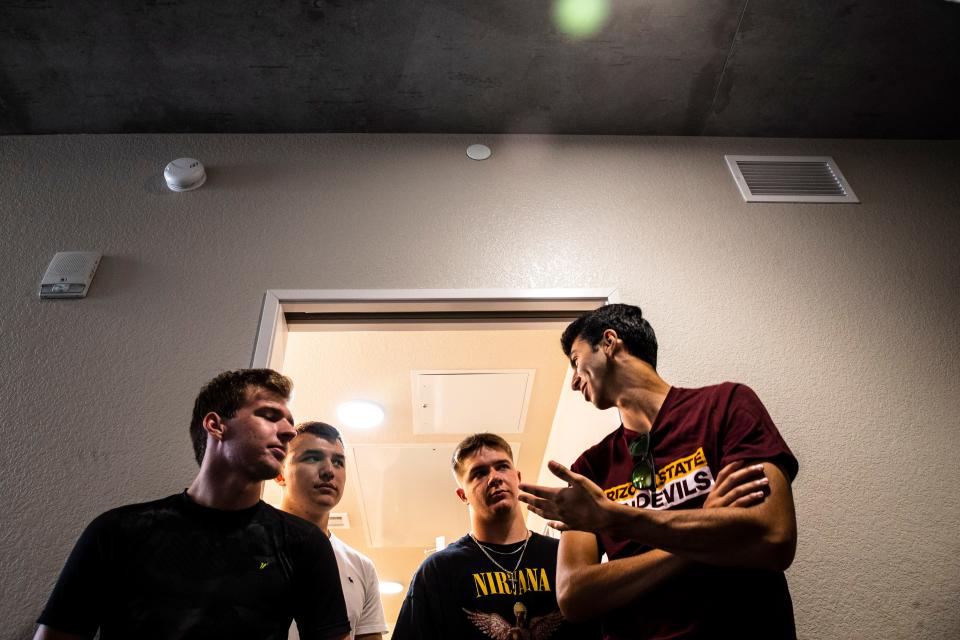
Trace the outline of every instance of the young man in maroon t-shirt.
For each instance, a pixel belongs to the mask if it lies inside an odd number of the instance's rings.
[[[743,384],[727,383],[699,389],[673,388],[656,373],[657,342],[653,331],[638,307],[616,304],[599,308],[574,321],[563,333],[562,345],[574,369],[572,387],[601,410],[616,406],[623,421],[619,428],[582,454],[569,469],[551,460],[549,467],[568,487],[551,488],[522,484],[520,499],[562,532],[557,571],[558,602],[568,620],[602,616],[606,639],[647,638],[732,637],[794,638],[795,634],[791,599],[783,572],[793,561],[797,535],[791,484],[799,466],[756,394]],[[712,487],[725,479],[718,471],[733,463],[763,475],[739,504],[709,509],[702,508]],[[610,562],[600,563],[604,553]]]

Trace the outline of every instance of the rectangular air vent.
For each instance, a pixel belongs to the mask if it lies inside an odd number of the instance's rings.
[[[761,156],[725,155],[726,162],[743,197],[746,202],[797,202],[820,203],[859,203],[859,200],[843,176],[833,159],[828,156]]]
[[[329,514],[328,527],[332,529],[350,529],[350,524],[348,514],[345,512],[330,512]]]

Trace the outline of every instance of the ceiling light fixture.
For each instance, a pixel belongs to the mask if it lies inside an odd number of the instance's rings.
[[[474,160],[480,161],[488,158],[492,155],[492,151],[488,146],[481,144],[473,144],[468,147],[466,152],[468,157]]]
[[[391,595],[401,593],[403,590],[403,586],[401,583],[389,581],[381,581],[379,584],[379,593],[386,595]]]
[[[337,408],[337,416],[340,422],[345,425],[352,428],[365,429],[376,427],[383,422],[385,415],[384,411],[378,404],[368,401],[357,400],[345,402]]]

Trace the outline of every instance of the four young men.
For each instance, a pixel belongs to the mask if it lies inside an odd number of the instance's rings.
[[[521,484],[509,444],[493,433],[474,434],[459,443],[452,460],[458,498],[470,509],[471,532],[425,560],[411,582],[393,638],[531,639],[600,637],[608,639],[698,637],[717,634],[739,637],[795,638],[791,600],[782,571],[793,561],[796,527],[790,484],[799,466],[756,395],[747,386],[729,383],[698,389],[671,388],[656,372],[657,343],[653,331],[636,306],[609,305],[580,317],[565,330],[561,343],[574,369],[573,388],[600,409],[618,406],[623,424],[567,467],[551,460],[550,470],[568,485],[559,489]],[[81,536],[39,621],[36,639],[105,638],[286,638],[293,617],[302,638],[377,638],[386,631],[376,573],[370,560],[336,539],[328,530],[329,513],[341,499],[346,477],[343,443],[336,429],[324,423],[305,423],[295,429],[287,405],[291,381],[271,370],[244,370],[224,373],[205,386],[196,401],[190,430],[201,472],[187,491],[163,500],[111,510],[96,519]],[[562,532],[561,542],[526,530],[520,500]],[[283,513],[259,501],[262,481],[273,477],[284,487]]]

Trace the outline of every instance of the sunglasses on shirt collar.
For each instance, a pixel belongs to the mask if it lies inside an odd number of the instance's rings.
[[[629,451],[635,462],[631,472],[631,483],[637,490],[654,490],[656,472],[651,447],[651,441],[650,432],[641,434],[629,444]]]

